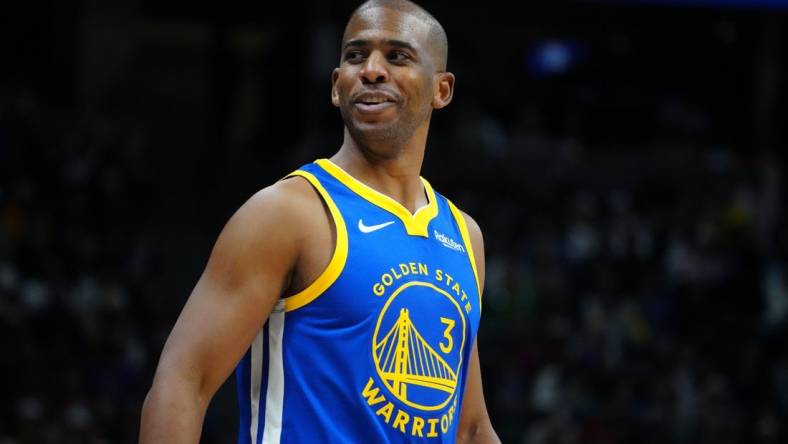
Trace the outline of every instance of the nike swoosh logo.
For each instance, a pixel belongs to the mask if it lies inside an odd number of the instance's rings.
[[[394,223],[394,221],[391,221],[375,225],[368,226],[363,223],[361,219],[359,219],[358,224],[358,229],[363,233],[370,233],[379,230],[388,226]]]

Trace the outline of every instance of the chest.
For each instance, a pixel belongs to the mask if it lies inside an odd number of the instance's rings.
[[[465,349],[477,327],[479,316],[479,300],[475,279],[467,255],[463,250],[450,247],[452,241],[442,242],[433,236],[421,237],[405,236],[394,226],[371,233],[358,229],[358,223],[348,227],[348,249],[347,260],[339,277],[325,293],[306,308],[322,324],[322,328],[333,331],[353,331],[369,338],[381,349],[406,342],[412,350],[434,350],[442,356],[460,356],[459,351]],[[440,223],[436,222],[434,230],[440,234]],[[393,336],[402,335],[394,342]]]

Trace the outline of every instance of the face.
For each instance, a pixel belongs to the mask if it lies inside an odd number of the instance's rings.
[[[418,128],[427,128],[432,109],[445,107],[451,99],[453,76],[449,73],[437,72],[434,59],[428,48],[429,26],[416,17],[394,10],[380,7],[368,9],[354,15],[348,24],[343,41],[340,66],[334,70],[332,77],[332,103],[339,108],[346,126],[355,140],[369,146],[379,142],[394,144],[408,140]]]

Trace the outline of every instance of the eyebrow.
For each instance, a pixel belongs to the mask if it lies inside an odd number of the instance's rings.
[[[389,46],[399,47],[409,49],[412,51],[417,52],[414,46],[407,42],[399,40],[393,39],[385,39],[381,42]],[[356,39],[346,42],[342,50],[344,50],[350,47],[364,47],[370,45],[370,40]]]

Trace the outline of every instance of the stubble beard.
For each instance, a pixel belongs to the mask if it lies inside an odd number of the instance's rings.
[[[362,148],[372,152],[376,155],[386,158],[396,157],[400,151],[411,138],[419,126],[427,120],[429,120],[429,115],[430,109],[412,119],[398,119],[392,122],[371,128],[362,129],[351,116],[347,108],[342,107],[340,112],[346,127],[354,141]]]

